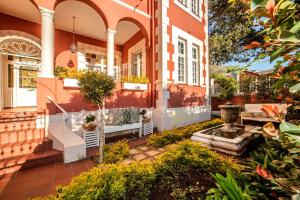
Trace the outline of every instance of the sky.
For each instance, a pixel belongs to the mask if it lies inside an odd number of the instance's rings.
[[[273,69],[273,67],[275,64],[275,62],[270,63],[268,58],[263,60],[262,60],[252,63],[250,67],[249,66],[249,70],[262,71],[266,70]],[[226,66],[230,66],[234,65],[241,66],[241,67],[246,65],[247,63],[231,62],[230,62],[226,64]]]

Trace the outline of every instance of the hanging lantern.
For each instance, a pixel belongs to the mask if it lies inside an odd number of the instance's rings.
[[[68,67],[73,68],[74,67],[74,63],[73,63],[72,59],[70,59],[67,64]]]
[[[73,41],[71,45],[70,46],[70,51],[73,53],[77,53],[78,49],[78,48],[75,42],[75,21],[76,17],[74,15],[73,18]]]

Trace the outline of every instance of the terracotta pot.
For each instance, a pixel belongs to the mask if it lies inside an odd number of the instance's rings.
[[[96,124],[92,123],[85,123],[87,124],[83,124],[82,126],[84,130],[89,131],[95,131],[95,130],[97,126]]]

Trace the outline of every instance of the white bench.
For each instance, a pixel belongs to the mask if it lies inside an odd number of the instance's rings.
[[[139,137],[142,137],[142,129],[143,123],[142,125],[141,119],[139,123],[126,124],[110,126],[112,125],[105,125],[104,130],[105,133],[107,138],[109,137],[113,137],[118,135],[122,135],[125,134],[120,132],[125,132],[127,131],[133,133],[138,132]],[[73,132],[83,138],[83,134],[82,125],[84,122],[85,116],[91,114],[98,116],[98,111],[87,111],[83,110],[79,112],[69,113],[68,113],[70,118],[70,122],[69,126]],[[100,122],[98,118],[97,117],[95,122],[100,124]]]
[[[285,104],[277,104],[271,103],[267,103],[265,104],[245,104],[245,109],[242,113],[241,111],[241,125],[243,125],[245,120],[250,121],[267,122],[273,122],[278,123],[281,122],[277,120],[266,116],[261,109],[263,105],[277,105],[278,107],[285,106]],[[248,113],[252,115],[254,116],[246,116],[243,114]]]

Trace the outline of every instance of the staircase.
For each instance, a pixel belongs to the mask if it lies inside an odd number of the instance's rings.
[[[62,152],[52,149],[52,141],[46,137],[45,130],[45,112],[31,111],[8,111],[2,110],[0,113],[0,176],[2,175],[20,170],[32,168],[57,162],[63,162],[63,156]]]

